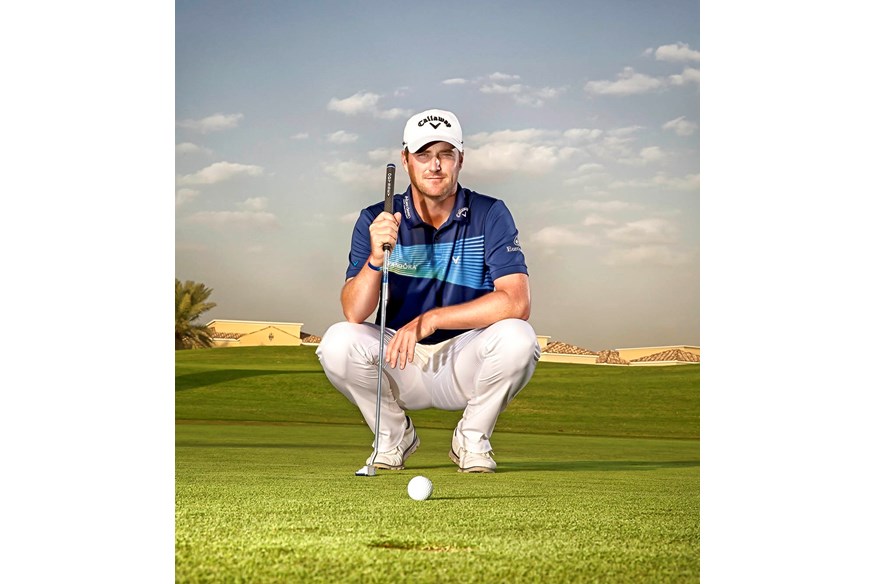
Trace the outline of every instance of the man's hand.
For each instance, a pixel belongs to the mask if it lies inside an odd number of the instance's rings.
[[[383,244],[389,244],[390,249],[394,248],[398,238],[398,232],[401,219],[401,213],[397,212],[393,215],[384,211],[379,214],[372,223],[369,228],[371,245],[371,253],[368,261],[373,265],[379,267],[383,265],[384,259]]]
[[[433,313],[431,311],[419,316],[398,330],[388,344],[385,350],[385,359],[391,368],[395,368],[398,363],[399,369],[404,369],[407,362],[413,362],[416,344],[424,338],[434,333],[437,329],[434,323]]]

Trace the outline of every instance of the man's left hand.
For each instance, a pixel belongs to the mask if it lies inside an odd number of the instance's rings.
[[[395,368],[397,364],[403,370],[408,362],[413,362],[416,344],[421,340],[432,334],[437,330],[430,312],[426,312],[400,328],[392,338],[386,347],[385,358],[390,367]]]

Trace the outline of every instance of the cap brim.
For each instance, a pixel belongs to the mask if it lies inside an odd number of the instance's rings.
[[[463,144],[453,138],[443,135],[432,135],[428,136],[422,137],[404,144],[408,151],[415,154],[417,152],[427,145],[434,142],[445,142],[450,144],[463,153]]]

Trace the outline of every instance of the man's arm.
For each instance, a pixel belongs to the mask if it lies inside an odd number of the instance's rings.
[[[494,291],[468,302],[451,306],[435,308],[426,312],[399,329],[387,346],[385,355],[391,368],[398,364],[402,370],[406,363],[413,360],[416,343],[440,329],[449,330],[482,328],[504,319],[514,318],[528,320],[530,313],[531,301],[528,275],[521,273],[515,273],[498,278],[494,283]]]
[[[347,321],[358,324],[364,322],[375,310],[379,301],[381,278],[381,272],[372,269],[365,263],[357,275],[347,279],[342,289],[341,296],[342,310]],[[388,243],[391,247],[395,246],[398,235],[398,226],[401,219],[401,213],[390,214],[383,211],[372,223],[369,228],[371,252],[366,261],[380,268],[384,262],[383,244]],[[386,252],[387,260],[390,252]]]

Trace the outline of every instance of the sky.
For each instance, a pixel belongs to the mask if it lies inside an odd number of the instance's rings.
[[[175,277],[207,284],[217,305],[202,318],[302,322],[304,332],[319,335],[343,317],[339,300],[353,225],[361,209],[382,199],[385,164],[399,164],[395,192],[403,192],[410,182],[400,165],[402,131],[408,116],[431,107],[453,111],[461,121],[466,146],[461,185],[505,201],[517,224],[530,275],[532,295],[531,323],[538,334],[593,350],[700,343],[700,57],[699,2],[681,1],[412,3],[296,2],[176,2],[175,24]]]

